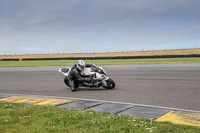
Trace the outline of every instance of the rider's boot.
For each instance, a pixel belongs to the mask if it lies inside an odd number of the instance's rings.
[[[74,80],[72,80],[71,83],[71,90],[72,92],[76,91],[76,85]]]

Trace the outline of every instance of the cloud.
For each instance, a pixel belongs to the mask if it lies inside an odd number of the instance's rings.
[[[0,54],[7,51],[11,52],[20,51],[44,51],[44,47],[46,51],[59,51],[66,47],[66,51],[86,51],[89,49],[95,50],[96,49],[102,50],[132,48],[147,47],[162,47],[168,43],[186,40],[194,40],[199,38],[200,12],[200,1],[180,0],[173,1],[171,0],[128,0],[124,1],[120,0],[112,0],[108,1],[104,0],[99,1],[87,0],[72,0],[74,1],[66,0],[18,0],[12,1],[4,0],[0,0],[0,46],[4,48],[0,50]],[[21,49],[15,46],[20,45]],[[14,47],[10,50],[10,46]]]

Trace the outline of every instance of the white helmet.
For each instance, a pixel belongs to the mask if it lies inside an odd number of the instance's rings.
[[[83,71],[85,67],[86,66],[84,61],[82,60],[78,60],[77,65],[78,69],[81,71]]]

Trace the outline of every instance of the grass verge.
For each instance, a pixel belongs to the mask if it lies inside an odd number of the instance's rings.
[[[122,59],[104,60],[85,60],[85,62],[89,64],[106,65],[111,65],[134,64],[171,64],[188,63],[200,63],[200,57],[195,57],[193,58],[164,58],[146,59]],[[73,65],[78,61],[74,60],[43,60],[41,61],[0,61],[0,67],[20,67],[37,66],[69,66]]]
[[[147,133],[151,132],[156,133],[185,133],[183,132],[192,133],[200,133],[200,127],[187,126],[183,125],[177,125],[167,122],[156,122],[149,119],[141,118],[136,118],[132,116],[123,116],[114,114],[95,112],[91,110],[83,111],[72,109],[68,109],[56,107],[49,106],[31,105],[27,104],[0,102],[0,132],[9,133],[40,133],[47,133],[51,132],[56,133],[60,132],[71,133],[80,133],[84,132],[91,133],[99,133],[97,132],[106,133],[110,132],[117,133],[117,132],[124,133],[130,132],[133,133]]]

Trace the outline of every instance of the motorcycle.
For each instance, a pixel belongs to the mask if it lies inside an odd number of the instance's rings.
[[[115,86],[115,82],[109,77],[108,76],[107,72],[101,67],[93,64],[92,67],[87,67],[81,72],[81,76],[86,77],[92,77],[92,80],[90,81],[86,81],[78,82],[77,80],[76,84],[76,88],[83,87],[102,87],[106,89],[113,89]],[[71,69],[72,68],[60,68],[58,71],[62,73],[65,77],[64,79],[64,83],[69,87],[71,87],[71,86],[69,82],[68,75]]]

